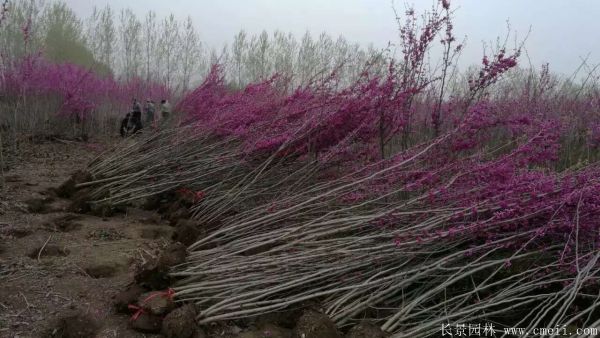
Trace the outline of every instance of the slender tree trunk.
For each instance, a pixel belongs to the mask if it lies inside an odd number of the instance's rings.
[[[380,149],[381,159],[385,159],[385,136],[384,115],[383,110],[380,111],[379,130],[379,143]]]
[[[7,187],[6,186],[4,171],[5,164],[3,152],[3,142],[2,133],[0,130],[0,184],[3,190]]]
[[[441,108],[444,97],[445,88],[446,84],[447,71],[449,66],[450,48],[450,42],[448,42],[447,47],[444,53],[444,59],[443,72],[441,82],[441,86],[440,93],[434,112],[432,116],[432,121],[434,129],[434,137],[440,136],[439,135],[441,123]]]
[[[19,105],[18,100],[13,111],[13,151],[16,156],[17,152],[17,125],[18,121],[17,117],[18,115],[17,113]],[[25,100],[24,97],[23,100]]]

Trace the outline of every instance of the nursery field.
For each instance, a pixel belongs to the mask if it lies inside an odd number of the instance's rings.
[[[325,33],[316,42],[305,36],[299,46],[292,35],[263,33],[248,40],[241,32],[230,52],[204,62],[198,49],[193,25],[179,25],[171,15],[158,26],[162,31],[156,53],[144,53],[134,37],[154,27],[151,12],[143,26],[132,12],[122,11],[118,43],[124,56],[115,64],[109,46],[112,13],[109,6],[89,19],[86,36],[76,35],[83,25],[63,3],[52,2],[33,14],[30,7],[3,2],[0,37],[13,43],[2,56],[0,76],[0,337],[168,337],[323,338],[479,336],[593,337],[600,323],[600,73],[585,60],[572,76],[554,74],[548,65],[523,67],[526,42],[507,38],[486,49],[479,64],[461,72],[456,65],[465,45],[455,38],[451,2],[442,0],[422,15],[409,8],[397,15],[399,40],[393,49],[362,51],[341,39],[334,44]],[[66,43],[77,55],[58,60],[50,47],[59,37],[72,36]],[[161,49],[170,39],[176,37],[180,44]],[[170,52],[178,48],[183,52],[176,59]],[[143,64],[136,55],[149,56]]]

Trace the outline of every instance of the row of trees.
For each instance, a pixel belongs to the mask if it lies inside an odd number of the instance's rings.
[[[71,62],[91,69],[100,74],[112,74],[124,80],[138,78],[148,82],[158,82],[178,92],[184,92],[206,75],[211,65],[218,62],[223,65],[228,82],[238,88],[252,82],[263,80],[275,73],[292,77],[295,84],[306,83],[335,70],[342,80],[348,82],[357,78],[364,62],[381,56],[380,51],[372,47],[364,48],[347,40],[343,37],[334,38],[324,32],[316,37],[307,32],[299,39],[292,34],[276,31],[271,34],[265,31],[258,34],[249,34],[243,30],[234,36],[231,43],[219,48],[211,48],[203,44],[190,16],[181,21],[172,14],[162,18],[152,11],[148,11],[142,18],[129,9],[116,11],[109,6],[94,9],[91,15],[85,19],[80,18],[62,1],[32,0],[9,2],[7,19],[0,29],[0,41],[2,45],[4,63],[8,60],[19,60],[32,51],[42,50],[48,59],[58,62]],[[383,61],[378,65],[384,67]]]
[[[335,39],[324,32],[314,38],[309,31],[299,40],[292,34],[279,31],[270,34],[264,30],[258,34],[248,34],[244,29],[234,36],[232,42],[220,48],[210,47],[202,43],[190,16],[181,21],[171,15],[160,19],[154,11],[148,11],[142,19],[129,9],[117,13],[108,6],[101,9],[94,9],[92,14],[86,21],[86,38],[95,58],[112,69],[118,74],[125,77],[140,77],[148,81],[161,81],[169,87],[184,91],[190,88],[190,84],[196,83],[207,74],[210,64],[220,63],[225,67],[228,83],[239,88],[251,82],[263,80],[275,73],[287,76],[293,76],[297,84],[305,83],[318,76],[327,74],[336,68],[344,79],[350,81],[358,76],[358,71],[367,60],[377,56],[380,52],[371,46],[365,49],[357,44],[352,44],[342,36]],[[116,40],[118,45],[112,44]]]

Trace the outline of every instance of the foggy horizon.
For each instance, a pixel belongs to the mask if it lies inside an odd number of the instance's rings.
[[[348,1],[336,0],[325,2],[311,0],[300,3],[292,3],[288,1],[258,0],[251,3],[237,0],[207,4],[188,0],[171,1],[167,4],[157,0],[142,2],[127,0],[116,3],[112,1],[66,0],[67,4],[83,19],[89,17],[95,6],[100,9],[108,5],[116,11],[129,8],[141,19],[150,10],[155,11],[160,19],[172,13],[180,20],[190,15],[204,45],[218,51],[226,44],[230,45],[235,34],[243,29],[249,34],[257,34],[264,30],[271,34],[277,30],[292,34],[300,39],[307,30],[315,37],[323,31],[335,38],[342,35],[350,42],[366,47],[370,44],[379,49],[398,42],[397,29],[393,5],[401,15],[407,6],[413,4],[418,13],[435,5],[436,1],[407,2],[382,0],[372,1],[358,0]],[[462,70],[473,64],[480,64],[484,46],[493,44],[497,38],[504,39],[510,32],[509,49],[527,36],[521,63],[526,68],[530,63],[537,68],[549,62],[551,71],[565,75],[571,75],[589,54],[588,65],[594,65],[600,62],[600,47],[593,45],[582,32],[596,31],[600,26],[592,14],[600,11],[600,3],[589,0],[579,0],[567,2],[558,0],[545,1],[543,6],[540,2],[511,0],[500,2],[467,0],[451,2],[454,9],[455,33],[458,41],[466,37],[466,46],[458,64]],[[569,20],[573,20],[576,16],[578,25],[568,25]]]

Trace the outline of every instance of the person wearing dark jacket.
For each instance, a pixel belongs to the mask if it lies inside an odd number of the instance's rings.
[[[134,134],[141,130],[143,128],[142,123],[142,109],[140,104],[138,100],[134,98],[133,102],[132,113],[131,118],[133,126],[133,130],[132,133]]]
[[[131,113],[127,113],[125,117],[125,118],[122,119],[120,129],[120,134],[123,138],[127,137],[131,128],[130,119],[131,121]]]

